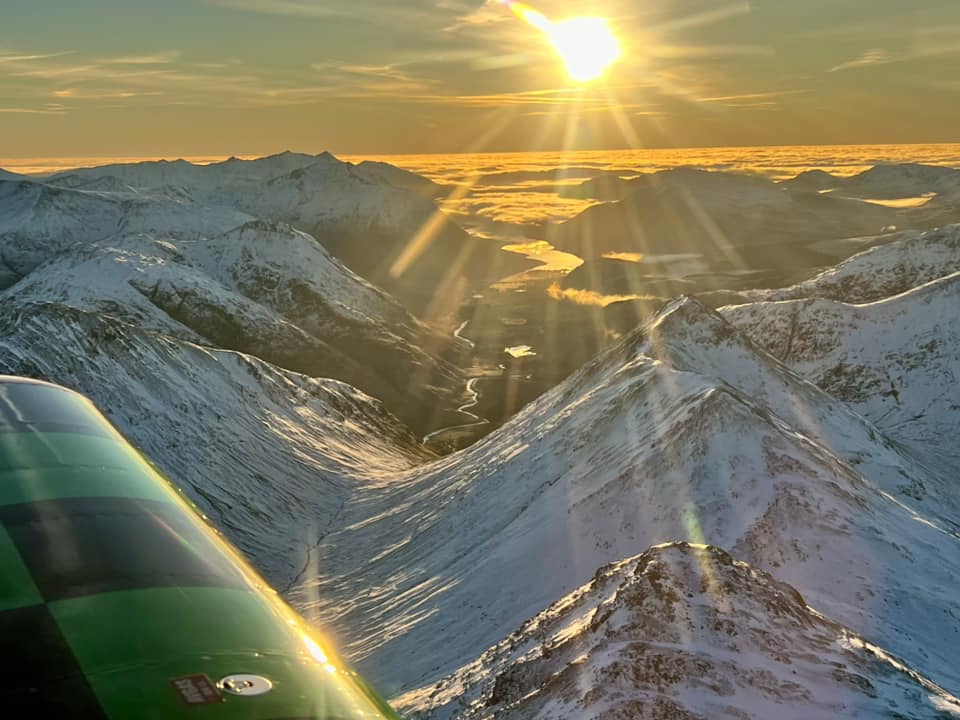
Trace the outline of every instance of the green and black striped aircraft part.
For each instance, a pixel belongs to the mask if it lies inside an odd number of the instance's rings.
[[[198,510],[112,427],[87,398],[65,388],[41,382],[0,376],[0,719],[150,720],[280,720],[390,718],[400,717],[301,620],[203,517]]]

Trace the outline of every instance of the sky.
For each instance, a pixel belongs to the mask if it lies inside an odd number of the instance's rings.
[[[543,33],[520,20],[497,0],[0,0],[0,157],[154,156],[247,155],[293,150],[361,154],[817,144],[960,142],[960,3],[954,0],[539,0],[529,3],[554,21],[583,15],[605,18],[621,43],[622,57],[602,78],[582,84],[571,79]]]

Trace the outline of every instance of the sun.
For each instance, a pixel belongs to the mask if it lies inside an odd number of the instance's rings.
[[[552,46],[564,62],[569,76],[576,82],[587,82],[599,78],[620,58],[621,50],[619,42],[605,19],[598,17],[577,17],[555,22],[530,6],[514,0],[501,0],[502,3],[528,24],[544,33]]]
[[[550,24],[545,30],[551,44],[564,62],[569,76],[576,82],[587,82],[599,78],[620,58],[621,52],[620,44],[610,28],[606,20],[596,17],[577,17]]]

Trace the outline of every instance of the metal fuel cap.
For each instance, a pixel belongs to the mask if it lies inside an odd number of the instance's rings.
[[[217,685],[220,690],[231,695],[242,696],[255,696],[262,695],[270,691],[273,686],[270,680],[261,676],[246,674],[235,674],[224,677],[220,680]]]

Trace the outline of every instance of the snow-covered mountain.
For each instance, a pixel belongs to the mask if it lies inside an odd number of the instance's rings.
[[[424,313],[439,296],[444,305],[456,304],[456,296],[528,266],[518,255],[501,252],[497,243],[477,241],[449,220],[431,200],[439,189],[427,179],[384,163],[364,162],[357,164],[342,162],[327,152],[314,156],[289,152],[255,160],[232,159],[209,165],[195,165],[182,160],[111,165],[71,171],[53,176],[48,182],[58,186],[87,189],[103,181],[167,196],[176,193],[205,206],[236,209],[258,218],[284,222],[313,235],[350,268],[398,297],[415,312]]]
[[[797,587],[813,605],[871,641],[880,643],[953,692],[960,687],[960,677],[951,660],[960,626],[949,619],[960,615],[960,600],[951,589],[960,567],[959,509],[953,477],[942,477],[838,401],[763,352],[718,315],[686,299],[669,305],[657,318],[520,413],[512,421],[471,448],[395,479],[388,493],[357,497],[347,509],[344,527],[325,538],[318,551],[322,573],[301,583],[291,596],[309,614],[348,629],[343,640],[361,667],[390,689],[425,687],[467,663],[561,596],[588,581],[598,567],[641,552],[651,545],[680,539],[713,544]]]
[[[888,242],[880,242],[807,280],[783,289],[740,291],[741,295],[751,300],[777,301],[811,297],[825,298],[854,303],[870,302],[902,293],[932,280],[960,271],[960,225],[950,225],[930,231],[906,231],[887,237]]]
[[[897,296],[867,304],[854,305],[821,298],[775,302],[761,302],[725,308],[722,314],[763,348],[837,398],[843,400],[887,434],[916,448],[928,464],[945,463],[960,471],[960,359],[960,273],[955,273]]]
[[[199,504],[301,610],[333,630],[362,671],[406,707],[440,718],[678,718],[959,717],[960,516],[957,373],[960,226],[872,238],[876,247],[785,290],[743,291],[753,303],[714,312],[692,299],[680,298],[477,444],[443,459],[426,452],[402,420],[419,430],[460,392],[462,377],[443,357],[444,340],[383,292],[343,267],[311,233],[345,256],[351,252],[386,273],[434,209],[430,182],[388,166],[290,154],[200,167],[179,161],[75,171],[46,182],[0,179],[0,372],[40,376],[84,391]],[[890,208],[784,188],[755,178],[682,170],[647,178],[621,206],[661,212],[651,244],[678,230],[681,242],[709,242],[732,268],[758,231],[778,225],[785,234],[763,239],[768,250],[804,232],[804,243],[888,219]],[[471,255],[453,232],[418,254],[421,301],[468,292]]]
[[[913,163],[881,164],[850,177],[838,177],[819,171],[809,171],[783,183],[784,187],[796,190],[800,189],[827,192],[836,197],[857,198],[875,202],[886,202],[901,203],[904,208],[900,213],[900,227],[928,227],[960,221],[960,169],[948,167]]]
[[[357,171],[367,180],[386,183],[398,187],[413,191],[425,197],[435,197],[442,194],[442,187],[425,177],[385,162],[366,160],[354,165]]]
[[[552,605],[474,661],[436,685],[398,698],[397,705],[422,718],[561,720],[645,719],[830,720],[841,717],[939,718],[960,717],[960,701],[859,636],[813,610],[795,589],[713,547],[675,543],[653,547],[642,555],[601,568],[587,584]]]
[[[0,296],[21,302],[54,301],[83,310],[108,313],[147,328],[213,346],[251,353],[294,371],[344,380],[375,395],[421,432],[443,423],[443,408],[455,409],[462,385],[458,371],[441,357],[448,340],[410,316],[397,302],[344,267],[313,237],[280,222],[263,220],[235,209],[179,198],[162,191],[77,190],[30,182],[0,183],[0,278],[5,289]],[[197,169],[187,164],[186,173]]]
[[[333,380],[315,379],[282,370],[249,355],[210,348],[145,330],[102,313],[88,312],[53,302],[35,304],[0,299],[0,372],[50,379],[85,392],[157,464],[180,483],[187,493],[280,590],[298,578],[310,559],[310,550],[337,519],[355,485],[382,473],[401,472],[429,457],[408,430],[385,411],[381,403],[345,384]]]
[[[782,182],[783,186],[796,190],[811,192],[817,192],[835,188],[842,184],[843,178],[819,169],[814,169],[805,171],[794,177]]]
[[[0,168],[0,180],[5,181],[25,181],[29,179],[25,176],[11,172],[4,169]]]
[[[948,167],[908,163],[901,164],[881,164],[852,177],[843,179],[838,188],[843,195],[871,199],[892,199],[922,196],[929,193],[955,195],[960,194],[960,170]]]
[[[722,309],[723,315],[767,351],[811,381],[844,401],[891,437],[915,447],[927,464],[960,468],[960,457],[955,440],[960,427],[960,393],[956,390],[960,369],[956,356],[960,335],[956,309],[960,304],[960,224],[929,231],[900,233],[895,241],[870,248],[804,282],[781,290],[745,291],[740,294],[756,301]]]
[[[796,192],[763,178],[747,175],[680,168],[646,175],[625,182],[631,191],[621,199],[589,207],[573,219],[552,228],[548,238],[555,246],[589,258],[609,251],[651,253],[697,253],[715,261],[724,260],[735,268],[753,267],[747,247],[776,245],[785,254],[793,246],[810,244],[819,240],[877,234],[898,223],[896,210],[856,200],[827,196],[812,192]]]

